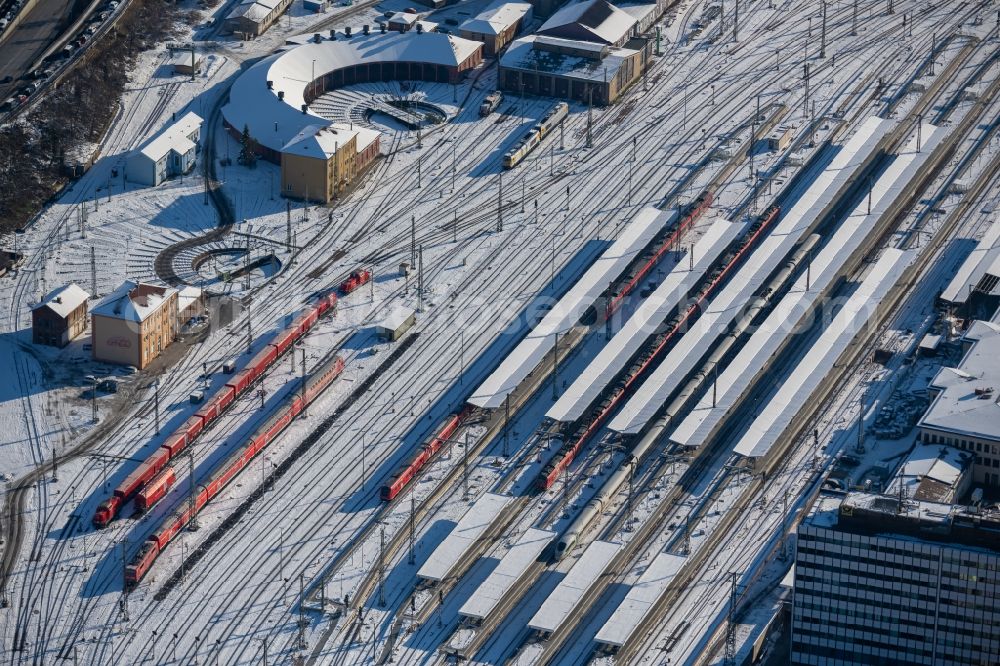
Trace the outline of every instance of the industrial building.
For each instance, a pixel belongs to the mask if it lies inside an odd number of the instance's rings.
[[[129,181],[155,187],[170,177],[190,172],[195,165],[203,119],[193,112],[188,113],[161,132],[144,143],[127,158],[125,173]]]
[[[175,49],[172,53],[170,59],[170,65],[174,73],[180,75],[191,76],[200,72],[203,64],[203,59],[201,55],[188,50]]]
[[[976,321],[969,328],[963,338],[965,353],[957,368],[944,367],[939,370],[929,386],[932,403],[918,423],[919,437],[925,443],[950,445],[974,454],[973,481],[978,484],[1000,488],[1000,378],[1000,325],[995,321]]]
[[[503,2],[492,4],[479,14],[462,25],[459,31],[462,38],[483,42],[484,46],[484,56],[491,57],[497,55],[532,18],[532,4],[525,2]]]
[[[90,295],[73,282],[54,290],[48,294],[38,303],[32,307],[32,338],[34,343],[59,347],[63,347],[86,330],[87,322],[87,305]]]
[[[175,338],[178,325],[178,293],[176,289],[149,283],[139,283],[127,280],[114,292],[103,299],[91,312],[92,328],[92,355],[97,360],[134,366],[140,369],[147,367]]]
[[[940,295],[940,301],[951,308],[959,315],[967,318],[980,317],[990,318],[1000,305],[1000,217],[992,222],[967,258],[958,269],[954,277]]]
[[[230,91],[229,102],[222,110],[225,128],[235,137],[239,137],[246,126],[255,141],[260,157],[280,164],[282,150],[307,127],[317,125],[325,127],[333,124],[330,120],[310,112],[309,105],[318,95],[341,86],[371,81],[414,80],[455,83],[482,62],[483,44],[438,32],[421,33],[410,31],[402,33],[339,35],[334,39],[323,37],[287,49],[252,66],[235,81]]]
[[[259,36],[268,30],[292,4],[292,0],[245,0],[229,13],[224,22],[224,31],[238,35],[244,39],[251,39]]]
[[[896,478],[887,493],[822,493],[797,530],[790,663],[797,665],[847,666],[857,664],[991,664],[1000,652],[1000,598],[997,594],[997,573],[1000,569],[1000,514],[994,509],[952,503],[962,485],[967,484],[968,454],[945,447],[919,447],[904,467],[923,471]],[[938,454],[926,456],[927,448],[945,449]]]
[[[640,78],[651,58],[651,43],[637,34],[637,19],[629,13],[612,5],[605,0],[589,0],[570,5],[556,12],[535,34],[514,41],[500,59],[500,81],[502,89],[521,94],[535,94],[603,105],[611,104],[632,84]]]
[[[354,127],[343,124],[334,124],[329,126],[313,125],[306,127],[283,148],[281,154],[281,190],[284,197],[326,203],[339,196],[376,157],[380,150],[380,132],[361,126]]]

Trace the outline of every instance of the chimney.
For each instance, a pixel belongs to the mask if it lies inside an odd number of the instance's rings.
[[[313,42],[318,44],[322,42],[322,37],[320,33],[315,33],[313,37]]]
[[[385,23],[380,23],[380,32],[383,34],[385,34],[387,28]]]
[[[422,34],[423,30],[423,26],[420,22],[416,22],[416,30],[417,34]]]
[[[336,40],[336,30],[334,29],[330,29],[329,32],[329,38],[332,42]]]
[[[278,91],[278,96],[279,100],[284,100],[284,91]]]
[[[305,103],[301,105],[301,110],[303,114],[306,114],[308,111],[308,104],[305,104]]]
[[[268,80],[266,83],[268,91],[269,90],[273,90],[273,82],[272,80]]]
[[[344,30],[345,36],[349,38],[351,37],[351,28],[352,27],[348,26],[344,28]]]
[[[364,24],[363,27],[363,34],[367,37],[370,33],[370,28],[369,24]]]

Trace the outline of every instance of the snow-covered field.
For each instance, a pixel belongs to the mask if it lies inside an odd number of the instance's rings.
[[[0,278],[0,365],[7,380],[0,392],[0,479],[3,489],[53,456],[81,445],[95,428],[83,377],[120,374],[125,391],[97,399],[98,421],[107,428],[85,454],[60,463],[56,481],[40,481],[30,491],[22,518],[25,537],[0,610],[0,635],[13,663],[73,658],[88,664],[290,663],[297,654],[319,663],[369,663],[392,641],[397,661],[431,663],[458,627],[457,611],[525,527],[564,528],[624,455],[608,433],[570,469],[570,484],[528,498],[544,444],[540,422],[553,401],[548,382],[511,421],[509,458],[501,457],[501,437],[470,462],[470,499],[458,482],[415,524],[415,565],[404,547],[386,562],[386,605],[366,602],[363,620],[308,611],[299,625],[301,594],[322,578],[327,599],[350,597],[379,560],[380,519],[388,536],[408,529],[409,497],[384,512],[376,489],[494,368],[525,331],[528,307],[564,292],[642,205],[685,205],[699,195],[744,143],[759,100],[762,108],[789,107],[784,121],[796,127],[791,149],[758,152],[720,185],[712,211],[682,242],[693,244],[713,217],[760,213],[831,135],[844,138],[914,76],[945,23],[962,34],[936,57],[939,74],[973,35],[982,39],[955,79],[963,80],[997,48],[988,28],[946,8],[899,0],[891,17],[873,0],[860,1],[857,35],[852,34],[852,2],[829,4],[827,59],[817,58],[818,8],[811,0],[758,1],[741,8],[739,43],[721,35],[717,18],[694,30],[711,2],[684,0],[662,20],[662,51],[648,77],[611,108],[593,110],[593,147],[586,148],[587,108],[575,103],[563,129],[514,170],[501,172],[500,155],[551,106],[553,100],[509,95],[496,116],[478,119],[479,100],[497,86],[491,61],[458,89],[459,109],[452,87],[439,84],[364,84],[327,94],[315,104],[329,118],[352,120],[353,101],[375,94],[414,96],[442,107],[451,120],[421,136],[396,127],[382,136],[382,155],[352,194],[332,208],[291,203],[292,247],[286,246],[289,210],[277,191],[279,169],[262,161],[252,170],[235,164],[239,143],[217,130],[215,153],[234,162],[216,171],[238,219],[235,234],[197,250],[246,248],[255,256],[273,252],[281,266],[229,284],[218,279],[226,260],[191,269],[192,251],[173,264],[182,280],[247,300],[245,312],[192,347],[160,376],[161,435],[155,435],[152,379],[92,363],[81,338],[63,351],[30,345],[30,307],[44,292],[72,280],[101,296],[125,279],[154,279],[154,259],[165,247],[215,228],[217,217],[196,174],[149,189],[111,177],[131,149],[188,109],[207,115],[243,65],[341,12],[355,12],[330,26],[372,24],[376,14],[409,6],[400,0],[360,8],[339,6],[318,17],[294,4],[289,17],[255,42],[202,41],[206,66],[195,80],[163,73],[164,52],[144,54],[95,165],[15,240],[28,259],[15,275]],[[160,519],[185,500],[192,466],[198,478],[264,419],[257,392],[240,398],[177,466],[178,485],[151,513],[94,532],[89,517],[111,489],[196,408],[187,401],[193,390],[226,382],[221,372],[200,376],[231,359],[244,364],[248,319],[255,352],[288,315],[362,265],[374,271],[373,283],[343,298],[335,316],[323,320],[302,343],[309,367],[336,350],[347,362],[343,376],[201,514],[199,530],[180,533],[122,609],[122,568]],[[771,484],[765,506],[737,523],[734,537],[648,642],[647,662],[660,662],[660,647],[682,619],[690,624],[673,649],[673,663],[692,663],[725,616],[727,571],[760,567],[759,580],[773,586],[783,567],[772,563],[786,489],[798,507],[812,484],[815,452],[805,447]],[[525,498],[512,525],[437,605],[433,589],[416,588],[415,571],[478,495],[500,489]],[[417,308],[416,341],[218,541],[205,540],[362,381],[376,373],[396,344],[378,341],[373,328],[391,309]],[[690,546],[696,552],[748,481],[718,461],[671,515],[671,526],[643,549],[642,561],[678,544],[681,525],[694,514]],[[524,625],[568,566],[559,564],[548,572],[486,642],[476,661],[534,663],[541,651]],[[895,322],[884,346],[912,344],[931,315],[930,299],[958,258],[943,258]],[[848,443],[859,392],[885,386],[889,375],[869,371],[823,424],[825,460]],[[592,658],[594,635],[641,571],[635,567],[580,626],[559,661],[582,664]],[[690,463],[670,462],[633,505],[634,521],[615,524],[603,538],[628,542]],[[417,504],[464,461],[454,446],[413,487]],[[264,380],[265,405],[277,404],[299,377],[284,358]],[[571,383],[606,341],[602,332],[589,335],[559,371]],[[425,294],[398,271],[411,254],[411,223],[423,256]],[[153,595],[200,545],[204,555],[163,600]],[[402,612],[412,596],[415,609],[436,608],[420,628]],[[801,71],[805,56],[813,63],[808,110]],[[919,96],[911,92],[894,107],[893,118],[903,118]],[[967,175],[974,179],[996,151],[996,140]],[[477,12],[482,2],[446,8],[448,17]],[[879,442],[872,465],[899,452]],[[962,225],[960,236],[979,234],[982,219]],[[966,100],[947,121],[956,125],[972,105]],[[754,175],[769,182],[754,201]],[[813,115],[820,120],[812,138],[803,132]],[[982,77],[989,84],[1000,74],[995,62]],[[620,497],[604,514],[616,516],[626,502]],[[501,231],[496,205],[504,201]]]

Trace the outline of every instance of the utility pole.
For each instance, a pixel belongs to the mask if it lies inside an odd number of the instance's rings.
[[[788,498],[789,492],[785,489],[782,499],[782,512],[781,547],[780,558],[784,561],[787,557],[787,530],[788,508]]]
[[[736,648],[735,616],[737,596],[737,591],[739,576],[738,572],[730,572],[731,591],[726,634],[725,655],[725,662],[726,666],[731,666],[735,664]]]
[[[739,15],[739,0],[735,0],[734,20],[733,39],[734,43],[738,41]]]
[[[379,594],[379,606],[384,608],[385,604],[384,579],[385,575],[384,560],[385,537],[384,524],[380,524],[380,541],[379,560],[378,564],[379,570],[379,578],[378,582]]]
[[[505,398],[505,415],[504,428],[503,451],[503,457],[507,458],[509,454],[509,444],[510,422],[510,395],[509,392]]]
[[[155,434],[158,435],[160,434],[160,424],[159,403],[158,394],[159,382],[159,378],[154,383],[154,407],[155,429]]]
[[[189,496],[191,518],[189,522],[189,530],[194,531],[199,528],[196,512],[195,491],[196,487],[193,462],[193,447],[189,447],[187,453],[189,468],[190,489]]]
[[[809,99],[809,94],[810,72],[809,63],[805,63],[804,66],[805,98],[804,99],[803,118],[804,122],[808,120]]]
[[[820,59],[826,58],[826,36],[827,14],[827,6],[825,0],[822,3],[822,16],[821,39]]]
[[[91,245],[90,252],[91,284],[91,292],[94,297],[98,296],[97,283],[97,277],[96,262],[95,247]]]
[[[468,480],[468,456],[470,444],[470,432],[465,432],[465,440],[463,450],[463,499],[467,500],[469,495]]]
[[[857,18],[858,4],[858,0],[853,0],[852,21],[852,29],[850,34],[853,36],[857,36]]]
[[[416,265],[416,235],[415,216],[411,214],[411,259],[410,263],[411,267]]]
[[[415,494],[411,492],[411,497],[409,523],[409,556],[408,561],[410,565],[415,565]]]
[[[554,400],[558,399],[558,349],[559,333],[554,333],[553,356],[553,381],[552,385],[553,389],[553,398]]]
[[[286,243],[288,246],[290,252],[292,252],[292,237],[291,214],[291,202],[287,200],[286,205]]]
[[[422,244],[418,249],[418,310],[423,313],[424,285],[422,253]]]
[[[421,163],[422,161],[421,156],[418,155],[417,164],[418,185],[418,189],[422,188],[421,167]]]
[[[306,350],[303,346],[301,349],[302,355],[302,398],[301,396],[302,404],[302,409],[301,416],[304,418],[308,416],[307,411],[307,383],[306,376],[307,372],[306,355]],[[294,355],[294,348],[292,352]]]
[[[308,623],[304,615],[304,611],[303,602],[305,598],[304,591],[304,573],[300,572],[300,594],[298,608],[298,613],[299,617],[298,621],[299,635],[298,637],[299,649],[305,650],[307,644],[305,634],[305,629]]]
[[[247,355],[251,355],[252,342],[251,318],[249,308],[247,312],[246,329],[246,351]]]
[[[498,234],[503,231],[503,218],[502,214],[503,194],[502,171],[498,175],[499,184],[498,191],[497,230]]]
[[[592,110],[593,106],[592,101],[592,94],[593,90],[592,86],[588,86],[588,109],[586,135],[586,148],[592,148]]]
[[[929,65],[929,75],[934,77],[935,73],[935,65],[936,43],[936,32],[932,36],[932,40],[931,57]]]

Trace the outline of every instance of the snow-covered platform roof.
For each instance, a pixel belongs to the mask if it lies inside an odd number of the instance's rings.
[[[235,81],[230,91],[229,102],[222,111],[227,123],[238,131],[247,126],[252,137],[263,146],[277,152],[309,125],[329,126],[331,121],[309,112],[303,113],[301,109],[312,81],[332,72],[357,65],[402,62],[426,64],[457,68],[483,48],[481,43],[441,33],[389,32],[384,34],[346,36],[293,46],[252,66]],[[278,96],[279,91],[285,95],[282,101]]]
[[[495,518],[511,501],[510,497],[488,493],[474,503],[450,533],[437,547],[417,573],[418,577],[435,582],[446,579],[454,567],[469,549],[489,527]]]
[[[652,294],[647,298],[549,410],[545,415],[555,421],[571,422],[580,418],[601,392],[648,338],[656,333],[663,321],[684,299],[689,291],[735,237],[742,226],[720,218],[712,224],[693,249],[693,263],[690,249]]]
[[[759,414],[734,447],[735,454],[758,459],[767,453],[832,369],[834,364],[855,336],[860,331],[907,266],[913,255],[909,252],[889,248],[872,267],[868,275],[789,374],[777,391],[766,403]]]
[[[714,409],[712,392],[707,392],[671,435],[671,440],[686,447],[701,448],[724,417],[759,374],[793,329],[810,311],[839,274],[842,266],[864,241],[869,231],[898,197],[946,134],[947,130],[925,124],[921,135],[927,139],[917,153],[915,137],[872,186],[872,208],[869,214],[867,198],[858,205],[811,261],[807,288],[807,276],[802,274],[791,288],[716,380]]]
[[[871,156],[880,140],[890,129],[892,122],[873,117],[865,121],[857,131],[788,211],[782,214],[776,225],[745,262],[736,276],[730,280],[706,307],[704,313],[690,328],[609,424],[609,428],[618,432],[633,434],[639,432],[662,407],[667,397],[690,372],[701,358],[735,318],[741,315],[747,302],[798,243],[815,221],[823,216],[844,188],[849,187],[855,173]]]
[[[957,368],[940,368],[929,386],[938,392],[931,405],[918,423],[919,427],[952,433],[959,437],[971,437],[1000,441],[1000,334],[1000,324],[976,320],[967,332],[963,340],[972,344]]]
[[[549,633],[554,632],[564,621],[594,583],[605,571],[609,564],[621,549],[621,544],[602,541],[593,541],[544,602],[527,625],[534,630]]]
[[[970,290],[975,288],[986,274],[1000,278],[1000,218],[996,218],[987,229],[977,244],[976,248],[959,268],[955,276],[941,294],[941,300],[952,304],[964,304],[970,294]],[[999,284],[994,289],[1000,288]]]
[[[485,619],[492,613],[503,598],[557,534],[551,531],[529,528],[510,548],[496,567],[460,609],[459,615],[479,620]]]
[[[664,593],[685,562],[686,558],[668,553],[660,553],[652,562],[636,583],[631,588],[621,603],[595,636],[596,642],[615,647],[624,646],[648,612]]]
[[[474,391],[468,402],[479,407],[493,409],[502,405],[504,400],[540,362],[553,346],[556,334],[562,334],[574,327],[580,318],[612,281],[616,279],[664,226],[672,215],[653,208],[644,208],[623,228],[618,239],[607,248],[601,256],[545,316],[542,320],[512,351],[492,374]]]

